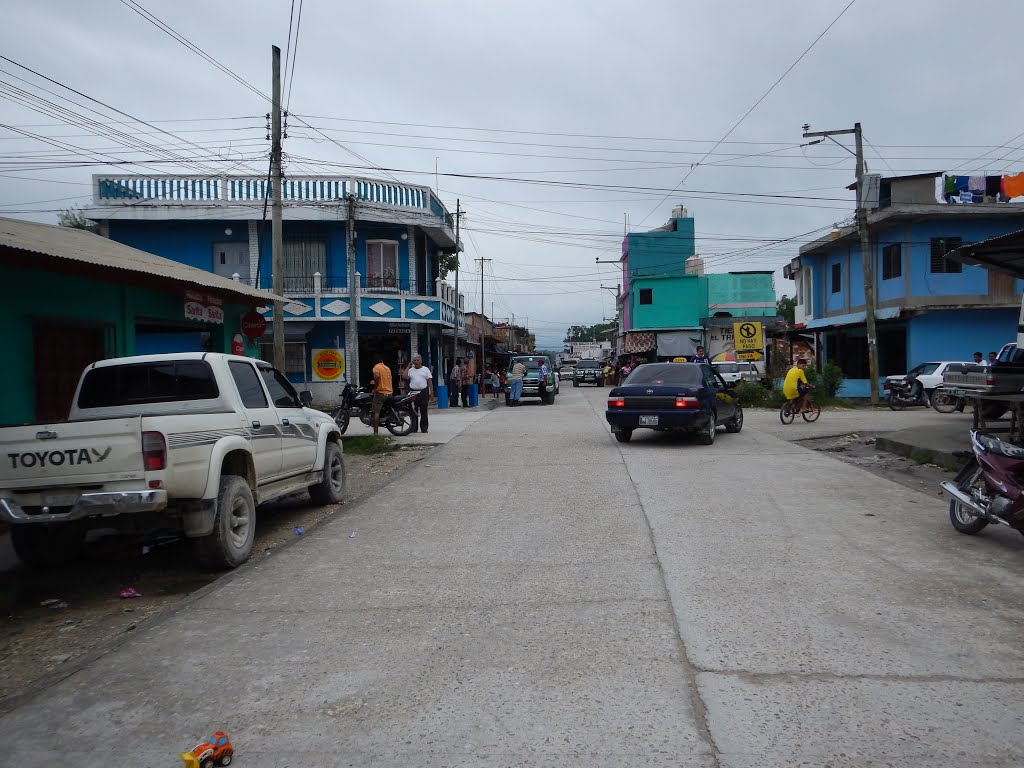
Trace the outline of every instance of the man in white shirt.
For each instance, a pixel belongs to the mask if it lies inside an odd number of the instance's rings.
[[[433,393],[432,374],[429,368],[423,365],[421,356],[417,354],[412,359],[412,364],[406,371],[404,377],[408,382],[409,390],[417,394],[414,401],[412,431],[414,433],[419,431],[425,434],[428,432],[428,413],[430,401],[434,397]]]
[[[989,367],[991,364],[988,360],[984,359],[983,354],[979,351],[974,353],[973,354],[973,360],[974,364],[985,367]]]

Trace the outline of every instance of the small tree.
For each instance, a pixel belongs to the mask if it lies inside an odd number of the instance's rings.
[[[95,223],[86,218],[78,209],[71,208],[59,212],[57,217],[59,226],[69,228],[80,229],[92,232],[95,232],[97,228]]]
[[[438,271],[439,275],[442,279],[446,278],[449,272],[455,271],[459,263],[458,254],[454,253],[445,253],[440,256],[438,260]]]
[[[792,327],[795,323],[795,314],[796,302],[795,298],[783,295],[777,302],[777,314],[785,319],[788,326]]]

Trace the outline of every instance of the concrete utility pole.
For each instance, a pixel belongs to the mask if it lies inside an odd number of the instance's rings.
[[[460,199],[457,199],[457,209],[455,219],[455,255],[456,259],[455,268],[455,302],[456,306],[455,319],[455,325],[453,337],[453,351],[452,360],[454,361],[457,357],[459,326],[459,322],[461,298],[459,294],[459,275],[460,253],[459,249],[460,235],[461,208]]]
[[[272,45],[272,144],[271,167],[272,201],[272,291],[279,296],[283,294],[284,263],[282,221],[282,176],[281,155],[282,151],[281,130],[281,76],[280,48]],[[284,372],[286,362],[283,314],[283,302],[274,301],[272,327],[273,347],[273,364],[279,370]]]
[[[815,137],[830,138],[836,135],[847,135],[851,134],[855,135],[857,192],[856,197],[856,217],[862,261],[866,320],[866,331],[868,346],[868,367],[871,405],[879,405],[878,384],[878,355],[875,310],[874,273],[874,256],[870,247],[870,234],[868,228],[866,201],[864,195],[864,180],[865,170],[861,124],[857,121],[853,129],[813,132],[807,130],[808,126],[804,126],[803,138]]]
[[[477,259],[480,263],[481,310],[480,339],[480,357],[478,366],[481,384],[481,398],[485,384],[483,380],[484,360],[484,336],[483,332],[484,306],[484,263],[493,260],[481,257]]]

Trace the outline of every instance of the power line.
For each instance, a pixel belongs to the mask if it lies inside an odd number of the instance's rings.
[[[774,90],[803,59],[810,51],[853,5],[857,0],[851,0],[833,20],[811,43],[783,73],[732,126],[712,148],[709,153],[719,147],[739,126]],[[684,184],[692,173],[702,164],[707,155],[689,170],[676,187],[671,191],[639,222],[638,227],[644,223],[676,190]]]
[[[299,0],[299,10],[295,28],[295,40],[292,55],[291,65],[288,69],[288,79],[287,94],[285,106],[286,113],[290,106],[293,78],[294,80],[295,61],[297,56],[301,23],[303,4],[303,0]]]

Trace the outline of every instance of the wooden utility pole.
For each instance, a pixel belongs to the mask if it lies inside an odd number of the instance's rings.
[[[871,403],[876,406],[879,404],[878,383],[878,351],[875,313],[874,268],[874,255],[871,251],[864,178],[865,170],[861,124],[857,121],[853,129],[813,132],[809,132],[806,125],[803,135],[804,138],[816,137],[829,138],[836,135],[854,135],[856,151],[856,220],[859,237],[862,264],[866,330],[868,349],[868,371]]]
[[[281,155],[282,151],[281,130],[281,76],[280,48],[272,45],[272,145],[271,168],[272,200],[272,291],[278,295],[283,295],[284,283],[284,265],[282,219],[282,174]],[[283,303],[275,300],[274,304],[272,325],[273,347],[273,364],[279,370],[284,372],[286,365],[285,342],[283,315]]]

